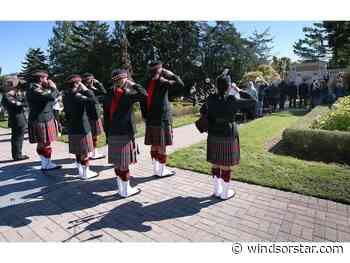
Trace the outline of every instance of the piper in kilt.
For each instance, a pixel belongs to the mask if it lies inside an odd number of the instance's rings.
[[[115,174],[116,172],[119,191],[120,196],[127,197],[139,193],[141,189],[135,188],[130,186],[130,174],[129,165],[137,162],[138,148],[135,141],[135,136],[136,128],[133,115],[133,104],[137,102],[143,103],[147,97],[146,90],[139,85],[133,82],[127,78],[127,71],[120,69],[112,71],[112,82],[113,80],[112,96],[109,113],[108,159],[108,162],[114,164]]]
[[[59,93],[54,82],[48,79],[48,73],[45,71],[36,71],[32,76],[32,80],[26,93],[26,95],[29,107],[28,130],[29,136],[29,142],[33,144],[37,143],[37,152],[41,160],[41,169],[44,171],[62,168],[61,166],[56,164],[51,161],[52,152],[51,143],[57,139],[58,133],[58,129],[53,110],[53,106],[59,95]]]
[[[89,169],[89,153],[93,151],[93,143],[90,125],[87,113],[88,106],[98,103],[97,99],[92,91],[87,88],[81,81],[82,80],[80,76],[75,74],[70,76],[67,80],[67,89],[65,90],[63,100],[65,113],[67,121],[69,142],[69,153],[75,154],[79,178],[86,179],[97,176],[97,174]]]
[[[93,160],[104,158],[106,155],[98,153],[97,146],[98,136],[102,134],[104,130],[101,118],[102,110],[99,102],[95,104],[89,104],[87,107],[87,112],[91,128],[92,137],[93,141],[93,150],[89,158]],[[95,79],[94,75],[90,73],[85,73],[83,76],[83,82],[86,87],[93,92],[96,97],[97,97],[99,101],[102,100],[107,93],[102,83]]]
[[[151,145],[151,152],[150,152],[153,164],[154,175],[161,177],[175,174],[175,172],[171,171],[166,168],[166,161],[167,157],[166,152],[166,147],[173,144],[172,115],[171,105],[168,98],[168,90],[171,88],[181,87],[185,86],[180,77],[176,75],[172,72],[163,68],[162,62],[157,61],[150,63],[150,77],[147,83],[147,95],[148,93],[147,101],[143,104],[142,111],[146,124],[145,145]]]
[[[217,94],[210,95],[201,109],[201,114],[205,116],[208,120],[207,156],[207,161],[212,164],[212,171],[214,182],[214,195],[223,199],[227,199],[234,196],[234,191],[229,189],[229,184],[231,176],[231,171],[232,167],[239,164],[240,158],[240,149],[238,129],[235,120],[236,112],[240,109],[249,108],[255,106],[255,101],[253,98],[249,99],[241,99],[236,97],[229,76],[220,76],[217,80]]]
[[[4,87],[3,85],[2,91],[4,94],[1,102],[7,111],[9,116],[8,122],[8,126],[11,127],[11,150],[13,159],[16,161],[24,160],[30,158],[27,156],[22,154],[23,143],[25,131],[27,127],[27,120],[25,114],[25,110],[26,104],[23,90],[21,90],[21,85],[17,77],[7,77],[4,82]]]

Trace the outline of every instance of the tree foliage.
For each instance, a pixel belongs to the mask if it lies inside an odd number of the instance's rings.
[[[273,48],[272,44],[273,42],[273,38],[270,32],[270,28],[266,28],[263,32],[259,33],[259,32],[255,30],[252,35],[249,39],[253,45],[254,52],[256,53],[257,57],[257,64],[269,64],[271,60],[271,53]]]
[[[30,81],[32,73],[38,70],[44,70],[48,71],[49,66],[47,62],[47,58],[44,52],[44,51],[39,48],[29,48],[26,54],[24,62],[22,64],[22,68],[20,73],[20,77],[21,77],[26,81]]]
[[[264,80],[270,82],[277,79],[280,79],[280,76],[276,70],[270,65],[269,65],[264,64],[257,66],[255,70],[253,71],[246,72],[243,76],[241,80],[241,83],[244,83],[248,81],[255,81],[259,76],[259,78]]]
[[[283,57],[279,58],[275,56],[273,56],[271,65],[276,72],[284,79],[286,78],[286,74],[290,71],[291,65],[291,59],[287,57]]]
[[[120,67],[128,69],[130,76],[141,83],[147,76],[147,65],[150,60],[158,59],[164,62],[165,66],[182,76],[187,86],[202,82],[207,77],[214,79],[226,67],[230,68],[233,80],[239,81],[246,71],[250,71],[257,67],[259,61],[268,59],[271,48],[269,44],[273,40],[268,38],[268,31],[255,35],[255,40],[242,37],[235,27],[233,23],[225,21],[209,22],[199,21],[116,21],[110,28],[110,24],[96,21],[88,21],[83,22],[71,21],[67,22],[56,22],[53,31],[53,35],[49,42],[49,58],[50,70],[61,84],[67,76],[73,73],[91,72],[101,81],[108,85],[112,68]]]
[[[320,61],[324,60],[329,62],[329,67],[346,67],[350,65],[350,21],[324,21],[320,23],[314,23],[312,27],[306,27],[302,30],[305,32],[305,38],[298,40],[294,45],[294,53],[298,55],[302,61]]]

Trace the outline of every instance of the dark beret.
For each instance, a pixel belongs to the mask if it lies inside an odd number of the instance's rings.
[[[123,69],[116,69],[112,71],[111,78],[114,80],[127,77],[128,75],[128,74],[127,70]]]

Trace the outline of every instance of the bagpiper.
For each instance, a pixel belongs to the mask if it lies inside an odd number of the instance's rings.
[[[172,114],[171,105],[168,98],[168,91],[169,89],[178,87],[183,88],[184,84],[180,77],[176,75],[172,72],[164,68],[162,62],[157,61],[150,63],[149,68],[150,76],[146,83],[148,96],[145,104],[144,104],[142,113],[146,123],[145,144],[151,146],[151,150],[150,153],[153,164],[153,174],[160,177],[173,175],[176,173],[167,169],[166,164],[167,157],[166,152],[166,147],[172,145],[173,143]]]
[[[219,76],[217,80],[217,94],[211,95],[208,98],[205,104],[204,103],[200,110],[202,116],[208,120],[207,154],[207,161],[212,164],[212,173],[214,180],[214,196],[218,197],[225,200],[234,196],[234,191],[229,188],[232,167],[239,164],[240,160],[240,148],[238,128],[235,122],[235,117],[236,113],[239,109],[250,108],[255,105],[256,101],[252,96],[251,99],[244,99],[236,97],[234,89],[231,85],[229,76]]]
[[[90,170],[89,159],[89,155],[93,150],[93,142],[89,120],[87,112],[87,108],[93,106],[98,103],[98,101],[93,92],[86,87],[82,82],[80,75],[74,74],[67,78],[67,87],[65,90],[63,98],[64,109],[68,127],[69,149],[69,153],[76,155],[76,162],[79,178],[84,179],[88,179],[97,176],[98,174]]]
[[[27,127],[27,120],[25,114],[25,110],[26,104],[24,91],[21,88],[21,84],[16,76],[5,79],[4,84],[2,91],[4,95],[2,99],[2,103],[4,107],[7,111],[9,116],[8,121],[8,125],[11,129],[11,147],[12,157],[14,161],[17,161],[29,159],[28,155],[23,155],[22,151],[25,131]]]
[[[33,144],[37,144],[37,152],[41,160],[41,167],[42,171],[47,171],[60,168],[62,167],[51,161],[52,151],[51,143],[57,139],[58,135],[58,128],[53,111],[53,106],[59,95],[58,89],[53,81],[48,79],[48,73],[42,70],[38,70],[32,74],[32,80],[26,92],[26,96],[29,107],[28,128],[29,138],[29,142]]]
[[[135,141],[135,136],[136,128],[133,115],[133,104],[139,102],[143,104],[147,97],[146,91],[143,87],[128,79],[127,71],[122,69],[117,69],[112,72],[112,83],[113,81],[112,95],[108,119],[109,123],[108,148],[108,162],[114,165],[115,172],[117,179],[119,191],[119,195],[124,198],[139,193],[141,189],[130,186],[130,173],[129,166],[137,162],[138,147]]]
[[[101,118],[102,110],[99,102],[95,104],[91,104],[87,106],[87,112],[91,129],[92,136],[93,142],[93,150],[90,156],[90,159],[95,160],[100,159],[105,157],[105,155],[98,152],[97,147],[98,138],[104,131],[103,124]],[[83,76],[83,83],[87,88],[93,92],[96,97],[100,100],[108,93],[104,88],[102,83],[95,79],[94,75],[90,73],[84,73]]]

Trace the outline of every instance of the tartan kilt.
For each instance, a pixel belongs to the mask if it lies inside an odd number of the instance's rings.
[[[139,151],[138,146],[135,142],[130,136],[126,135],[111,135],[108,140],[108,162],[112,164],[117,168],[126,168],[131,164],[133,164],[137,162],[137,154],[139,154]]]
[[[219,136],[208,135],[207,144],[207,161],[215,165],[230,166],[238,165],[240,161],[240,150],[239,137],[217,137]]]
[[[69,141],[69,153],[77,155],[89,155],[87,154],[93,151],[93,142],[91,132],[87,134],[76,134],[68,135]]]
[[[33,144],[36,143],[45,144],[49,144],[54,141],[57,140],[59,130],[57,122],[54,118],[46,122],[29,122],[28,127],[29,142]]]
[[[100,135],[104,132],[104,130],[101,118],[97,119],[99,120],[93,120],[89,119],[89,123],[90,123],[92,137],[96,137]]]
[[[173,130],[171,125],[168,125],[164,127],[158,126],[154,126],[146,125],[145,140],[145,145],[160,146],[168,146],[173,144]]]

